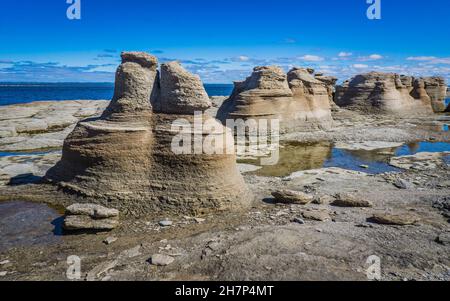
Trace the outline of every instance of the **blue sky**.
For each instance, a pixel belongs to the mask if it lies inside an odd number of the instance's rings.
[[[414,75],[443,75],[450,81],[450,27],[447,22],[450,11],[450,0],[381,0],[382,20],[368,20],[366,16],[368,5],[365,0],[231,0],[227,1],[179,0],[81,0],[81,20],[70,20],[65,16],[68,5],[65,0],[2,0],[0,12],[0,81],[43,81],[47,82],[68,81],[113,81],[120,54],[124,50],[139,50],[151,52],[159,57],[160,61],[179,60],[191,71],[200,75],[205,83],[230,83],[234,80],[243,80],[255,65],[278,65],[286,69],[295,66],[307,66],[344,80],[355,74],[372,70],[397,72]]]

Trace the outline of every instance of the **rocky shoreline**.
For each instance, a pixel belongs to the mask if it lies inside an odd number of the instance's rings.
[[[294,69],[289,77],[274,68],[260,68],[245,82],[238,84],[232,96],[207,99],[199,79],[188,73],[177,63],[164,64],[160,75],[156,70],[156,59],[146,54],[124,53],[117,73],[116,94],[112,101],[74,101],[40,102],[0,108],[0,208],[0,266],[0,280],[67,280],[68,257],[77,255],[81,262],[81,280],[119,281],[124,280],[367,280],[368,258],[375,256],[381,260],[382,280],[450,280],[450,181],[449,116],[445,114],[384,114],[337,107],[331,100],[335,81],[307,69]],[[249,162],[249,158],[223,157],[213,160],[207,156],[173,158],[165,149],[171,133],[166,129],[168,120],[200,110],[206,116],[216,117],[217,112],[236,112],[235,104],[243,105],[236,111],[258,115],[268,108],[264,102],[272,100],[299,108],[308,107],[296,121],[308,131],[289,130],[280,135],[282,154],[281,162],[271,170]],[[360,160],[388,166],[396,171],[372,172],[370,165],[362,164],[356,169],[325,165],[326,159],[343,154],[351,155],[340,160]],[[34,239],[17,237],[27,226],[35,228]],[[422,143],[444,147],[424,151],[419,148]],[[122,192],[124,184],[129,191],[117,198],[111,197],[116,190]],[[288,121],[291,116],[288,110],[277,112]],[[304,168],[297,168],[296,161],[312,162]],[[406,145],[419,150],[409,153],[401,152]],[[315,114],[324,108],[330,114],[325,116]],[[76,230],[95,230],[100,227],[102,231],[66,232]],[[159,191],[164,191],[170,198],[163,199]],[[262,106],[255,109],[254,104],[263,101]],[[326,121],[327,126],[315,126]],[[47,226],[53,227],[54,236]]]
[[[373,175],[336,168],[328,168],[299,172],[287,178],[265,177],[244,173],[244,179],[257,198],[250,211],[239,215],[213,214],[201,217],[198,223],[193,217],[167,216],[172,222],[172,226],[162,227],[158,224],[162,216],[149,215],[143,218],[123,217],[122,226],[110,233],[91,235],[63,236],[57,244],[19,247],[0,252],[0,259],[10,261],[0,268],[7,273],[2,279],[13,280],[65,280],[66,256],[78,253],[83,259],[83,275],[90,280],[324,280],[366,280],[366,259],[374,254],[383,258],[383,280],[450,280],[448,252],[449,214],[449,166],[440,159],[426,158],[426,164],[438,162],[426,171],[411,167],[399,173]],[[329,140],[355,146],[354,141],[368,140],[403,143],[414,141],[450,141],[449,133],[436,131],[445,116],[411,119],[361,118],[356,114],[342,110],[334,114],[334,126],[331,131],[313,135],[306,133],[285,136],[288,140],[296,138],[300,141]],[[1,200],[7,202],[19,200],[67,206],[77,200],[47,185],[28,184],[41,176],[60,159],[61,151],[47,153],[2,157],[0,166],[4,185],[9,184],[14,177],[15,184],[3,186]],[[307,193],[318,200],[306,205],[274,203],[270,193],[278,189],[290,189]],[[362,198],[373,203],[373,208],[348,208],[331,206],[331,200],[341,192],[356,193]],[[373,215],[386,213],[417,217],[421,220],[412,226],[384,225],[370,222]],[[148,263],[150,256],[161,253],[175,259],[169,266],[159,267]],[[135,247],[140,250],[130,257],[121,254]],[[405,165],[416,157],[394,159]],[[397,188],[396,183],[400,179],[406,183],[406,189]],[[118,240],[108,246],[103,242],[112,236]],[[33,135],[38,142],[43,133]],[[83,107],[89,104],[96,108],[96,103],[86,102]],[[41,106],[42,102],[27,106]]]

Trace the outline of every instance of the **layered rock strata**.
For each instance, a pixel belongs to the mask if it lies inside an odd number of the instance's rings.
[[[314,77],[318,80],[325,84],[326,88],[327,88],[330,104],[332,108],[333,109],[334,109],[338,108],[336,104],[334,102],[334,97],[336,90],[336,84],[338,80],[338,78],[331,76],[326,76],[321,73],[316,73]]]
[[[426,93],[427,93],[431,100],[431,104],[433,109],[435,113],[444,112],[446,109],[446,105],[445,100],[447,97],[447,84],[445,79],[441,77],[427,77],[423,78],[425,86]]]
[[[107,208],[99,205],[91,204],[74,204],[66,208],[66,214],[63,226],[64,230],[73,231],[89,230],[94,231],[109,231],[114,229],[119,226],[119,210]]]
[[[118,208],[125,214],[138,215],[151,212],[168,211],[196,214],[203,213],[213,210],[237,210],[247,207],[251,200],[251,195],[237,169],[235,153],[226,153],[226,144],[215,143],[215,152],[205,152],[202,146],[204,141],[230,141],[229,132],[217,121],[209,120],[209,127],[205,129],[195,129],[195,136],[191,130],[194,120],[199,118],[208,119],[203,113],[211,104],[199,78],[190,74],[175,62],[162,65],[158,73],[156,58],[144,53],[122,53],[122,63],[117,70],[115,94],[110,105],[105,111],[101,118],[85,120],[79,123],[65,141],[61,161],[47,173],[47,178],[68,191],[85,197],[90,201]],[[174,148],[174,141],[181,134],[184,138],[182,152]]]
[[[338,106],[356,110],[365,113],[407,114],[430,114],[434,112],[441,112],[445,110],[444,100],[446,87],[444,78],[418,78],[390,73],[371,72],[370,73],[358,75],[336,88],[335,102]]]
[[[314,78],[309,69],[295,68],[286,75],[281,68],[274,66],[258,67],[254,68],[252,75],[242,82],[235,82],[235,87],[231,96],[223,104],[218,113],[218,117],[224,124],[227,119],[241,119],[245,120],[252,119],[279,119],[281,133],[319,129],[325,129],[331,127],[332,120],[328,89],[324,83]]]

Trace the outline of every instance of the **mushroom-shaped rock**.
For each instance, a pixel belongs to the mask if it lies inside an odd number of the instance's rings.
[[[230,152],[230,144],[234,146],[234,140],[229,131],[219,122],[214,119],[208,121],[201,111],[209,107],[209,101],[200,79],[181,68],[177,62],[164,65],[161,73],[164,84],[160,84],[156,71],[156,59],[144,53],[122,53],[123,64],[119,66],[116,87],[116,93],[111,105],[99,119],[81,121],[65,141],[61,161],[47,173],[47,178],[69,192],[82,196],[91,203],[112,206],[118,209],[124,214],[137,216],[150,213],[167,211],[188,214],[198,214],[210,211],[233,210],[240,210],[249,206],[252,196],[238,171],[233,147]],[[162,111],[152,111],[150,103],[161,105]],[[155,93],[158,87],[161,87],[161,93]],[[199,127],[193,125],[200,119]],[[198,110],[201,114],[192,114]]]
[[[443,90],[439,80],[431,78],[418,78],[390,73],[371,72],[364,74],[358,75],[347,81],[343,85],[336,87],[335,103],[340,106],[366,113],[389,114],[415,114],[422,115],[444,110],[445,87]]]
[[[234,139],[230,131],[219,122],[203,113],[211,105],[200,79],[184,70],[178,63],[170,63],[161,66],[161,93],[159,102],[162,109],[160,113],[155,114],[153,134],[155,139],[152,155],[153,167],[150,172],[152,196],[156,205],[183,212],[196,213],[221,210],[238,210],[249,206],[252,196],[237,168],[236,157],[234,150]]]
[[[424,80],[426,93],[427,93],[431,100],[431,102],[434,112],[445,112],[446,108],[445,100],[447,95],[447,85],[446,80],[442,77],[425,77]]]
[[[229,99],[227,99],[219,110],[218,117],[223,123],[228,119],[278,119],[280,122],[280,129],[282,133],[297,131],[318,129],[330,126],[331,120],[331,111],[329,103],[328,92],[324,84],[314,78],[311,74],[312,70],[296,68],[287,76],[282,69],[276,66],[270,66],[266,67],[256,67],[251,76],[247,78],[244,82],[236,82],[234,90]]]
[[[147,181],[144,176],[150,167],[151,161],[149,157],[152,145],[151,118],[152,114],[150,98],[157,86],[156,58],[145,53],[126,52],[122,54],[122,63],[118,68],[116,73],[115,94],[109,106],[104,112],[100,118],[80,121],[73,131],[64,141],[62,160],[47,172],[46,178],[56,183],[67,191],[102,201],[92,201],[104,205],[116,205],[113,200],[120,200],[133,195],[145,195]]]

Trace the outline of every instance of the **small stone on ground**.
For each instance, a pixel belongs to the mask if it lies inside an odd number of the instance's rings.
[[[291,204],[296,204],[305,205],[310,203],[313,201],[314,197],[310,195],[306,194],[302,192],[289,190],[278,190],[280,191],[276,191],[272,192],[272,196],[274,197],[276,201],[280,203]]]
[[[166,266],[171,264],[176,260],[172,257],[167,255],[161,254],[156,254],[151,257],[151,264],[157,266]]]

